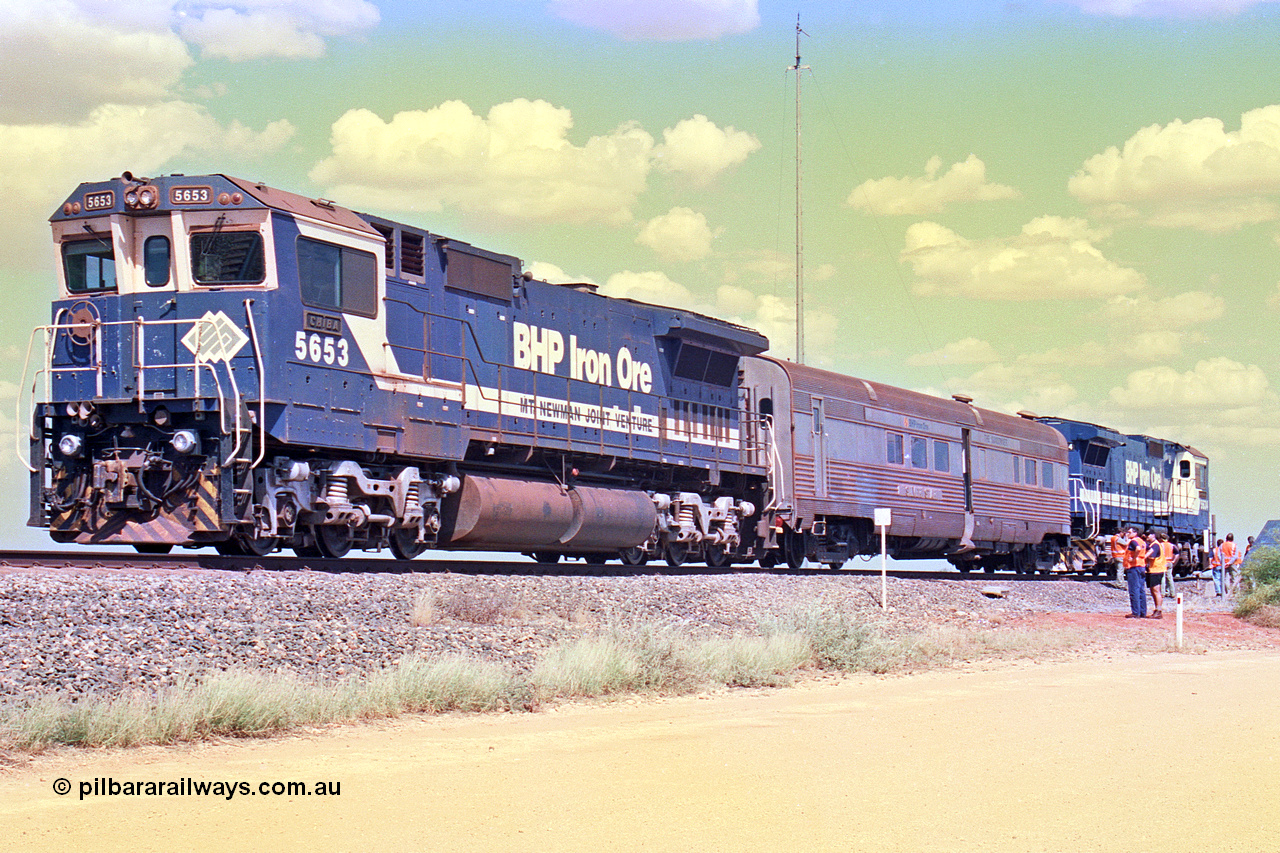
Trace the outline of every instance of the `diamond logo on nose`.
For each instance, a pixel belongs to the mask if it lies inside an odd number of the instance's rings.
[[[215,313],[207,311],[204,316],[194,323],[191,330],[180,340],[201,362],[230,361],[249,340],[242,330],[222,311]]]

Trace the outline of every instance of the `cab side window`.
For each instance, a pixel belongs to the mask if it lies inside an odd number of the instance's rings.
[[[377,314],[377,291],[378,273],[376,256],[371,253],[300,237],[297,242],[298,270],[302,301],[309,306],[373,317]]]

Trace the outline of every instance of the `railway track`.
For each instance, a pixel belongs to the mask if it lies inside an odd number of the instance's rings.
[[[577,559],[554,563],[536,562],[519,555],[511,559],[470,559],[449,555],[404,561],[386,557],[350,555],[339,560],[320,557],[274,556],[258,557],[220,555],[213,551],[189,550],[174,554],[146,554],[123,551],[78,552],[72,551],[0,550],[0,570],[143,570],[243,572],[256,571],[298,571],[334,574],[358,574],[451,573],[464,575],[529,576],[564,576],[725,575],[867,576],[880,574],[879,560],[852,560],[839,569],[813,564],[797,569],[782,567],[763,569],[753,563],[718,568],[692,563],[673,568],[661,562],[631,567],[617,561],[594,565]],[[976,579],[985,578],[1011,580],[1094,579],[1088,576],[972,572],[964,575],[951,568],[904,568],[901,563],[887,571],[889,576],[907,579]]]

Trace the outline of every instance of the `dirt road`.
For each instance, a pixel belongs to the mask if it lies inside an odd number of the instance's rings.
[[[1280,693],[1280,652],[1170,653],[822,683],[786,690],[562,708],[531,715],[418,719],[377,726],[348,727],[283,739],[119,752],[69,752],[0,773],[0,834],[6,850],[327,851],[912,851],[1126,851],[1280,851]],[[234,783],[235,795],[87,796],[80,800],[81,786],[127,782]],[[271,782],[341,785],[338,796],[270,795]],[[58,778],[70,782],[70,794],[54,793]]]

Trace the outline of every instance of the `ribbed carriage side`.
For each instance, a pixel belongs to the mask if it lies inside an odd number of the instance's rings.
[[[790,527],[845,538],[866,538],[877,507],[891,509],[895,553],[901,557],[936,557],[981,551],[1006,553],[1015,548],[1063,538],[1069,530],[1065,444],[1058,432],[1031,421],[890,386],[778,360],[748,359],[745,374],[748,404],[775,418],[774,438],[782,464],[774,479],[775,502],[788,514]]]

